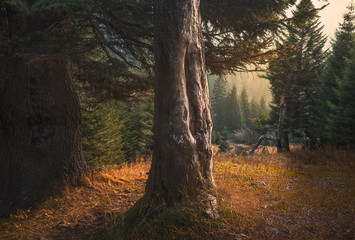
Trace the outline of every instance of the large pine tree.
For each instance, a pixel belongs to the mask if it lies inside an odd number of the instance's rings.
[[[339,101],[337,92],[338,88],[338,82],[343,78],[346,65],[346,61],[350,56],[351,49],[354,45],[354,40],[353,36],[355,29],[355,10],[352,4],[348,8],[348,12],[344,15],[344,19],[335,33],[335,39],[332,43],[332,51],[326,63],[326,67],[321,75],[321,84],[317,100],[318,108],[316,117],[313,123],[313,134],[319,138],[321,145],[329,144],[333,145],[337,145],[342,137],[340,132],[340,125],[336,124],[339,111],[338,107]]]
[[[278,148],[279,151],[289,151],[288,133],[298,136],[304,136],[308,138],[314,138],[311,134],[311,122],[315,115],[316,99],[316,91],[319,85],[318,76],[322,69],[326,55],[323,49],[326,39],[322,32],[323,28],[319,20],[318,12],[310,0],[302,0],[293,12],[294,20],[287,25],[287,32],[283,38],[277,44],[287,50],[282,51],[269,65],[266,78],[270,80],[273,97],[273,111],[272,115],[277,117],[271,118],[277,122]]]
[[[85,4],[81,1],[65,1],[61,3],[50,1],[17,1],[1,1],[0,45],[1,53],[4,57],[0,65],[4,68],[6,73],[0,103],[0,119],[3,130],[3,143],[0,148],[0,215],[14,207],[30,204],[51,193],[54,188],[64,183],[76,182],[87,169],[82,150],[81,133],[81,114],[79,100],[74,87],[70,59],[67,54],[70,49],[68,43],[74,35],[72,35],[73,25],[68,24],[74,12],[85,12]],[[56,45],[60,41],[60,46]]]
[[[346,66],[342,80],[340,78],[338,84],[339,85],[337,93],[338,105],[337,103],[335,111],[336,113],[336,117],[332,119],[331,125],[334,127],[331,129],[336,129],[336,132],[331,132],[331,136],[333,136],[332,142],[337,146],[348,146],[346,145],[354,146],[355,144],[355,94],[355,46],[351,52],[351,56],[346,62]]]
[[[150,72],[153,60],[151,52],[152,26],[146,23],[147,18],[151,18],[152,12],[151,5],[140,1],[104,1],[99,4],[95,1],[69,0],[54,1],[50,0],[5,0],[0,2],[0,66],[2,74],[0,76],[0,88],[4,88],[0,102],[2,134],[0,154],[0,165],[3,172],[0,176],[0,202],[7,211],[10,205],[22,205],[32,203],[50,192],[54,187],[66,181],[74,182],[87,169],[81,146],[81,119],[80,106],[74,86],[74,80],[81,80],[79,86],[84,90],[87,85],[91,95],[99,93],[106,98],[127,99],[143,90],[152,89],[153,83]]]

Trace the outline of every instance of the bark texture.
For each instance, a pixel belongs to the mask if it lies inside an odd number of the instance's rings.
[[[2,93],[0,104],[0,118],[3,131],[3,138],[0,155],[0,206],[8,208],[12,206],[22,206],[33,203],[51,191],[56,186],[66,181],[76,181],[79,176],[88,169],[83,154],[81,140],[81,117],[79,101],[73,86],[72,77],[70,71],[70,63],[66,58],[52,57],[37,57],[30,60],[18,60],[10,64],[11,69]],[[0,209],[3,213],[6,209]]]
[[[201,29],[200,0],[155,0],[156,19],[155,26],[156,87],[155,104],[155,118],[154,123],[155,141],[152,165],[146,189],[147,194],[163,203],[170,204],[181,201],[184,195],[193,196],[203,196],[212,206],[210,210],[212,216],[216,206],[215,191],[215,186],[212,174],[212,160],[211,137],[212,125],[208,85],[205,69],[205,55]]]
[[[280,99],[280,112],[279,127],[277,137],[277,151],[280,152],[289,152],[290,150],[289,145],[288,132],[284,130],[285,126],[284,125],[284,120],[286,116],[287,108],[285,97],[283,94]]]

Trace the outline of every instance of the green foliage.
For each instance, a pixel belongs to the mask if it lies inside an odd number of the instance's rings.
[[[219,146],[219,151],[223,152],[227,151],[230,147],[228,141],[229,140],[231,135],[229,129],[226,127],[225,127],[220,131],[214,131],[212,134],[212,143]]]
[[[126,100],[139,93],[148,91],[153,88],[153,57],[151,44],[152,40],[152,10],[150,2],[132,0],[116,1],[106,0],[102,1],[66,0],[56,0],[10,1],[0,1],[0,68],[5,67],[6,62],[14,58],[32,58],[38,55],[64,55],[71,58],[76,81],[82,82],[88,93],[99,98],[108,97],[120,100]]]
[[[10,8],[14,10],[20,11],[24,11],[28,9],[28,6],[27,1],[21,0],[3,0],[1,4],[2,7],[5,7]]]
[[[278,32],[285,17],[285,10],[297,1],[291,0],[280,0],[282,1],[268,0],[238,1],[234,0],[205,0],[201,2],[201,10],[206,49],[206,60],[207,66],[211,73],[218,75],[228,71],[238,71],[247,69],[250,64],[255,64],[262,63],[270,56],[272,51],[265,53],[266,49],[271,46],[271,42],[273,34]]]
[[[313,133],[318,137],[320,142],[323,146],[327,144],[337,145],[342,137],[339,135],[340,125],[336,124],[339,111],[338,107],[339,103],[339,97],[337,92],[339,88],[338,84],[344,76],[344,71],[346,67],[346,60],[350,57],[351,49],[354,45],[354,40],[353,35],[355,30],[354,19],[355,21],[354,8],[352,5],[348,7],[348,12],[344,15],[344,19],[337,30],[335,35],[335,39],[332,43],[332,51],[326,63],[326,66],[320,77],[321,85],[318,91],[319,93],[317,99],[317,114],[313,124]]]
[[[254,130],[261,134],[265,134],[269,132],[272,127],[269,125],[271,121],[271,119],[270,114],[263,113],[253,120],[253,124],[254,124],[253,130]]]
[[[331,131],[331,141],[333,145],[340,146],[344,146],[348,145],[355,146],[355,81],[355,46],[351,52],[351,56],[347,62],[343,78],[339,79],[337,95],[338,97],[338,103],[335,110],[335,116],[329,120],[329,124],[331,124],[332,128],[338,131]]]
[[[240,96],[239,97],[239,106],[241,113],[241,128],[245,129],[246,128],[250,125],[249,122],[250,113],[249,104],[248,95],[244,86]]]
[[[123,115],[124,127],[122,132],[122,136],[124,140],[124,150],[126,158],[129,161],[135,160],[141,157],[148,155],[152,152],[153,144],[153,103],[152,99],[148,99],[142,102],[133,102],[125,103],[123,107],[124,109]]]
[[[90,94],[95,94],[99,98],[108,97],[120,100],[125,100],[139,93],[151,90],[153,86],[153,67],[154,61],[153,46],[154,13],[153,0],[140,1],[134,0],[124,0],[120,1],[110,0],[97,1],[71,0],[5,0],[0,3],[1,14],[0,29],[0,56],[5,58],[20,57],[33,56],[37,54],[54,55],[67,55],[71,57],[74,67],[75,79],[80,81],[88,87]],[[246,64],[263,61],[268,54],[262,53],[270,44],[270,33],[278,30],[282,21],[284,11],[296,1],[292,0],[277,1],[273,0],[240,1],[222,0],[209,0],[201,2],[201,6],[204,37],[207,49],[206,54],[207,66],[210,71],[218,73],[245,68]]]
[[[88,6],[88,2],[83,0],[55,0],[57,1],[49,0],[36,0],[32,6],[31,5],[31,10],[34,11],[52,10],[55,9],[64,9],[72,11],[78,9],[86,8]]]
[[[88,163],[95,168],[99,168],[104,165],[118,164],[125,161],[124,142],[122,131],[124,126],[119,108],[119,104],[113,101],[112,102],[100,104],[94,111],[84,111],[82,115],[83,127],[83,137],[82,141],[85,157]]]
[[[214,125],[214,129],[219,130],[223,129],[225,125],[225,118],[226,112],[225,105],[226,107],[227,86],[227,82],[224,76],[219,76],[216,80],[214,86],[212,90],[211,99],[211,107],[212,117]]]
[[[327,39],[322,32],[324,26],[321,26],[317,12],[310,0],[302,0],[293,12],[295,19],[286,26],[286,32],[276,44],[280,48],[284,50],[276,55],[274,60],[268,65],[268,72],[265,77],[270,80],[273,99],[271,110],[269,126],[280,133],[291,133],[295,136],[306,136],[312,139],[316,138],[312,134],[312,122],[316,114],[316,95],[319,85],[319,81],[318,77],[322,70],[327,53],[322,50]],[[281,103],[286,113],[280,115]]]
[[[85,156],[89,164],[95,168],[99,168],[105,165],[120,164],[129,161],[133,161],[151,154],[153,143],[153,104],[150,98],[140,102],[130,102],[126,103],[122,102],[112,101],[98,105],[94,111],[83,111],[83,145]]]
[[[226,117],[225,121],[226,123],[226,127],[231,131],[236,131],[236,130],[241,128],[241,117],[240,113],[241,113],[239,106],[238,99],[237,90],[235,86],[233,86],[233,87],[226,97],[225,101]]]

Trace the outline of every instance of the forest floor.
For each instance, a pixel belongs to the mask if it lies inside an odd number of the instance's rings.
[[[215,156],[214,173],[218,191],[220,218],[216,220],[195,220],[195,225],[176,226],[165,232],[163,236],[148,234],[144,239],[165,239],[234,239],[355,239],[355,153],[347,151],[316,151],[294,150],[290,153],[280,154],[255,154],[251,156],[233,156],[220,154]],[[61,196],[52,197],[34,208],[21,210],[0,221],[0,240],[31,240],[35,239],[76,240],[86,239],[95,232],[131,206],[142,196],[150,162],[138,162],[117,167],[106,168],[94,180],[86,179],[84,185],[77,187],[67,187]]]

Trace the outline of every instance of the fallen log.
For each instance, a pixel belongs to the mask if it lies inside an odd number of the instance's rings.
[[[275,142],[278,140],[274,137],[273,137],[265,135],[261,135],[258,140],[258,141],[248,154],[250,155],[253,154],[263,141],[268,140],[270,140]]]

